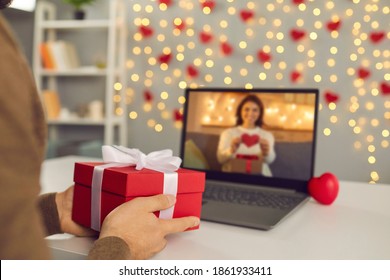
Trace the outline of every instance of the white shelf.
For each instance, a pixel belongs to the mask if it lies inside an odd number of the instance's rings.
[[[73,125],[86,126],[84,125],[93,126],[102,126],[106,125],[107,121],[103,119],[101,120],[97,120],[86,118],[68,118],[70,119],[65,119],[49,120],[46,122],[50,125]],[[111,122],[112,125],[120,125],[121,121],[121,117],[114,117],[112,121]]]
[[[94,66],[84,66],[86,67],[74,68],[76,69],[56,70],[41,69],[41,74],[45,76],[103,76],[107,75],[107,69],[100,69]]]
[[[71,29],[90,28],[108,28],[110,24],[110,20],[45,20],[41,22],[41,28],[48,29]]]
[[[86,136],[81,134],[79,127],[85,126],[86,132],[88,126],[97,127],[103,131],[102,142],[108,145],[112,144],[127,145],[127,122],[126,113],[121,116],[114,115],[115,108],[121,108],[124,113],[126,109],[124,102],[125,86],[121,90],[114,90],[114,84],[118,82],[124,85],[126,84],[126,53],[127,21],[126,2],[122,0],[103,1],[107,4],[108,17],[101,19],[67,20],[57,19],[58,10],[56,4],[42,0],[37,2],[35,18],[33,62],[33,69],[38,90],[42,93],[52,92],[57,95],[63,109],[69,109],[71,117],[67,119],[51,119],[47,121],[49,128],[49,140],[58,141],[64,132],[63,126],[69,126],[66,128],[67,138],[72,141]],[[44,69],[41,54],[43,44],[49,41],[55,42],[60,40],[69,41],[70,45],[77,43],[78,51],[85,49],[83,62],[87,65],[78,68]],[[73,117],[80,106],[89,106],[94,101],[101,101],[105,115],[104,119],[100,120],[77,117]],[[75,32],[89,32],[91,29],[93,36],[102,36],[97,39],[107,38],[107,44],[96,45],[88,36],[81,36]],[[95,66],[93,56],[96,52],[106,64],[104,69]],[[113,98],[114,94],[122,96],[120,103],[114,103]],[[50,104],[47,95],[42,95],[44,104]],[[79,79],[79,77],[97,77],[93,79]],[[63,56],[58,56],[54,58],[58,60]],[[84,95],[79,100],[78,95]],[[66,79],[59,79],[62,77],[69,77]],[[76,43],[71,40],[78,40]]]

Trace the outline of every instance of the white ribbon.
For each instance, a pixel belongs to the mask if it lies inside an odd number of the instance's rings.
[[[102,147],[103,160],[106,164],[94,167],[91,189],[91,228],[100,232],[101,202],[101,192],[104,169],[112,167],[118,167],[131,166],[135,165],[135,170],[140,170],[144,168],[150,169],[164,173],[163,192],[165,194],[170,194],[176,196],[178,187],[178,175],[175,171],[180,167],[181,159],[178,157],[173,156],[172,150],[164,150],[152,152],[146,155],[137,149],[132,149],[121,146],[108,146],[106,145]],[[159,217],[163,219],[171,219],[173,216],[174,206],[160,211]]]

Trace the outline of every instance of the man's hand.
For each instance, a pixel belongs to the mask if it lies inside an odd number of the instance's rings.
[[[155,195],[157,196],[136,198],[119,206],[112,211],[104,220],[99,238],[103,238],[109,236],[117,236],[124,240],[128,245],[133,259],[147,259],[159,252],[166,246],[167,240],[164,238],[169,234],[183,231],[187,229],[198,225],[200,221],[198,217],[188,217],[165,220],[157,218],[153,212],[169,208],[175,204],[176,198],[170,195]]]
[[[91,236],[98,235],[97,232],[82,226],[73,221],[71,217],[72,213],[73,201],[74,186],[73,185],[63,192],[57,193],[55,201],[56,201],[59,217],[61,229],[64,233],[72,234],[78,236]]]

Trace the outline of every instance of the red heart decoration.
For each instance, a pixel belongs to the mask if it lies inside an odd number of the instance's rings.
[[[380,86],[381,88],[382,93],[383,95],[387,95],[390,94],[390,84],[385,83],[387,82],[382,82]]]
[[[253,146],[259,143],[260,137],[257,135],[250,135],[246,133],[243,133],[241,137],[242,143],[249,147]]]
[[[327,24],[327,29],[330,31],[336,31],[340,28],[341,24],[341,21],[339,20],[337,21],[329,21]]]
[[[290,75],[290,80],[295,83],[295,81],[296,83],[301,76],[301,73],[296,70],[295,70],[291,72]]]
[[[305,37],[306,33],[305,31],[295,29],[291,29],[293,30],[290,30],[290,35],[293,40],[293,41],[297,41]]]
[[[373,43],[378,43],[385,37],[385,33],[383,31],[381,32],[371,32],[370,34],[370,38]]]
[[[251,19],[253,18],[254,14],[254,12],[250,10],[241,10],[240,12],[240,16],[243,21],[246,22]]]
[[[153,100],[153,95],[149,90],[145,90],[144,93],[144,100],[147,102],[152,102]]]
[[[180,111],[179,109],[175,109],[173,112],[173,115],[174,121],[182,121],[183,119],[183,115]]]
[[[365,79],[369,77],[371,73],[369,70],[363,68],[359,68],[357,72],[359,78],[361,79]]]
[[[169,64],[170,60],[171,62],[172,54],[170,53],[166,54],[162,54],[158,57],[158,61],[162,64],[163,63]]]
[[[271,59],[271,54],[267,53],[262,50],[260,50],[260,52],[259,50],[257,54],[259,61],[260,59],[260,62],[264,63],[270,61]]]
[[[203,43],[209,43],[213,38],[213,36],[209,33],[203,31],[203,32],[200,33],[200,41]]]
[[[301,4],[305,2],[304,0],[292,0],[293,3],[297,5]]]
[[[207,1],[206,1],[202,3],[202,8],[208,8],[212,11],[213,10],[215,6],[215,2],[211,0]]]
[[[168,8],[172,3],[172,0],[159,0],[160,5],[161,4],[165,4]]]
[[[198,76],[199,74],[198,70],[192,65],[189,65],[187,68],[187,74],[191,77],[193,78]]]
[[[223,54],[225,55],[229,55],[233,52],[233,48],[230,44],[226,42],[222,42],[221,45],[221,49]]]
[[[147,26],[142,26],[144,25],[140,26],[139,30],[143,37],[149,37],[154,34],[152,33],[154,32],[152,28]]]
[[[339,183],[337,177],[333,174],[328,172],[323,174],[319,177],[314,177],[309,180],[308,185],[308,191],[311,196],[317,201],[322,204],[329,205],[333,203],[338,196],[339,188]]]
[[[334,103],[338,102],[339,98],[339,95],[336,93],[330,91],[326,91],[328,92],[325,92],[324,97],[325,95],[325,99],[328,104],[333,102]]]

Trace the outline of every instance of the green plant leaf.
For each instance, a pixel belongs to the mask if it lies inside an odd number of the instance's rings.
[[[63,2],[71,5],[75,7],[76,10],[79,10],[85,5],[91,4],[97,0],[63,0]]]

